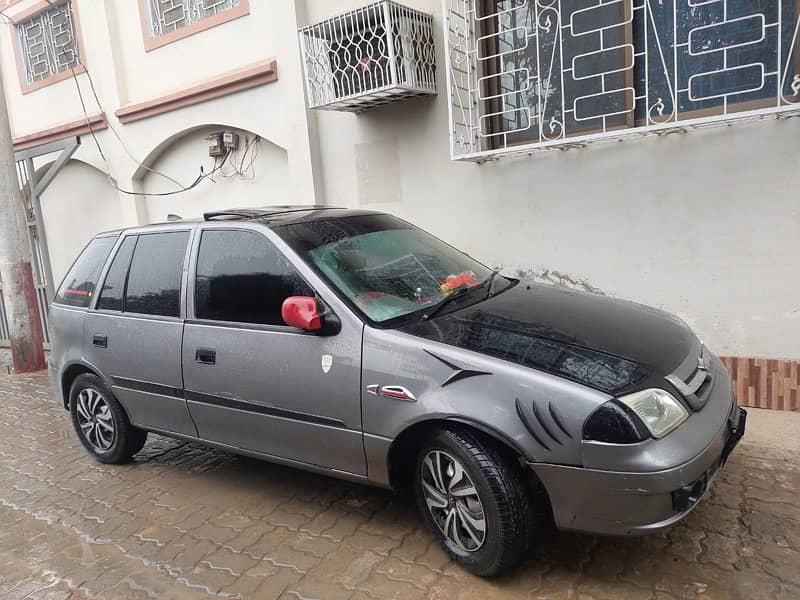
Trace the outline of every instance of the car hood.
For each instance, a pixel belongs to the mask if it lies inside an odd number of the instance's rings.
[[[612,394],[634,389],[653,376],[662,377],[673,372],[692,350],[694,335],[683,322],[668,313],[635,303],[548,285],[519,283],[487,300],[402,327],[402,331],[423,338],[478,352],[555,374]]]

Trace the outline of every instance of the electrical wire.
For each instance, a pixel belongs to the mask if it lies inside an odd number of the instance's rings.
[[[164,173],[146,166],[133,155],[112,123],[106,122],[107,125],[119,142],[125,152],[136,164],[147,171],[160,176],[172,182],[180,188],[185,188],[184,184]],[[78,64],[83,68],[86,75],[95,101],[99,109],[102,113],[106,112],[98,96],[91,74],[78,55]],[[78,81],[73,69],[73,76],[76,80],[76,86]],[[84,106],[84,113],[86,116],[86,111]]]
[[[254,164],[259,152],[261,137],[256,134],[251,141],[248,135],[245,138],[244,149],[237,161],[236,156],[232,157],[231,164],[233,171],[227,174],[224,170],[221,173],[223,178],[230,178],[236,176],[246,180],[251,180],[255,179],[255,171]],[[250,158],[247,163],[249,154]]]
[[[205,179],[211,178],[212,182],[214,181],[213,177],[216,172],[222,169],[230,154],[228,151],[221,161],[215,161],[215,165],[213,169],[206,174],[201,166],[201,172],[191,184],[180,190],[165,192],[158,192],[148,193],[136,192],[122,189],[115,185],[114,186],[117,191],[124,194],[138,196],[158,197],[174,195],[188,191],[194,188]]]
[[[173,179],[157,171],[148,168],[136,161],[139,165],[146,169],[169,179],[181,186],[181,189],[165,192],[137,192],[121,188],[112,177],[110,171],[110,166],[100,144],[88,115],[85,102],[74,67],[70,69],[80,101],[85,121],[99,153],[105,164],[109,183],[119,192],[127,195],[148,197],[152,196],[157,197],[169,196],[186,192],[194,188],[205,179],[212,178],[215,173],[222,169],[230,155],[229,151],[221,160],[215,159],[215,165],[210,172],[206,173],[201,165],[200,173],[194,181],[188,186],[184,186]],[[98,106],[102,108],[98,98],[89,73],[85,66],[79,59],[79,64],[83,67],[87,75]],[[117,138],[121,140],[117,133]]]

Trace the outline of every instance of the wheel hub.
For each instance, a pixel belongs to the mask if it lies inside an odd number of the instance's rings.
[[[103,396],[96,390],[92,388],[87,388],[78,393],[76,405],[77,420],[82,437],[97,451],[104,452],[110,449],[116,439],[116,429],[114,419],[110,407]]]
[[[466,552],[474,552],[482,547],[486,536],[486,520],[481,501],[476,488],[461,462],[447,452],[435,450],[428,453],[423,460],[421,472],[423,496],[431,515],[444,536],[460,550]]]

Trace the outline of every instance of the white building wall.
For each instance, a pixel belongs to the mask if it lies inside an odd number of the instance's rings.
[[[439,97],[386,106],[359,115],[305,111],[296,28],[364,4],[366,0],[250,0],[251,14],[152,51],[144,52],[136,2],[78,0],[88,63],[109,120],[137,160],[190,184],[201,165],[211,165],[202,138],[212,123],[263,137],[255,181],[234,178],[202,183],[194,192],[167,198],[116,196],[120,226],[163,219],[170,212],[190,217],[210,208],[317,202],[382,210],[403,216],[508,273],[560,281],[665,308],[684,317],[716,352],[739,356],[800,357],[800,280],[796,266],[800,217],[797,195],[800,161],[797,145],[800,119],[784,119],[540,154],[479,165],[450,161],[440,1],[405,0],[405,4],[434,14]],[[279,81],[125,125],[115,120],[114,110],[274,56],[278,63]],[[71,79],[23,96],[19,91],[8,32],[0,30],[0,56],[15,136],[77,118],[82,114]],[[87,135],[76,157],[110,171],[122,187],[148,193],[167,191],[171,184],[139,167],[108,129],[97,134],[109,161],[107,168]],[[66,221],[45,216],[54,254],[73,237],[114,225],[86,220],[87,232],[72,234]],[[56,180],[54,189],[86,187],[65,170]],[[78,76],[91,113],[97,112],[84,76]],[[24,0],[5,10],[12,16],[34,0]],[[93,178],[92,198],[100,198],[101,179]],[[80,208],[94,214],[100,200]]]
[[[303,204],[323,201],[320,182],[312,168],[312,146],[308,114],[302,101],[303,84],[296,38],[295,1],[250,1],[250,14],[145,53],[137,1],[116,1],[76,0],[85,53],[81,60],[87,67],[100,102],[96,100],[86,73],[23,95],[18,78],[11,27],[0,30],[0,60],[14,137],[24,136],[104,111],[110,127],[94,133],[105,157],[101,156],[91,135],[85,135],[75,157],[109,172],[121,189],[146,193],[155,183],[145,181],[148,167],[172,144],[192,130],[194,155],[181,160],[172,158],[172,177],[190,184],[198,174],[200,164],[212,164],[203,139],[209,127],[245,130],[263,138],[262,171],[285,196],[279,202]],[[174,93],[275,57],[278,63],[278,78],[274,82],[123,125],[115,116],[117,109]],[[257,185],[233,185],[234,178],[214,187],[228,203],[244,206],[263,205],[267,200]],[[117,200],[121,213],[120,227],[151,221],[145,197],[120,193]],[[38,4],[40,0],[23,0],[4,9],[12,19]],[[86,114],[76,87],[76,79],[82,93]],[[210,182],[204,182],[194,193],[201,193]]]
[[[439,96],[375,109],[358,115],[321,112],[318,119],[324,182],[328,203],[394,212],[433,232],[489,264],[500,266],[509,274],[522,274],[569,284],[569,279],[580,281],[578,285],[666,309],[681,316],[694,327],[714,351],[728,355],[800,358],[800,279],[797,260],[800,236],[800,207],[796,191],[800,186],[800,119],[783,119],[551,152],[479,165],[449,161],[447,105],[440,2],[420,0],[404,3],[435,15]],[[360,2],[308,0],[310,19],[317,20],[359,6]]]

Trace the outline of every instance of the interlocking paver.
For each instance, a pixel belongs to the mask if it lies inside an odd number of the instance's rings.
[[[799,599],[800,591],[800,464],[744,442],[719,476],[709,497],[682,523],[665,532],[644,538],[608,539],[560,533],[545,525],[523,564],[511,573],[489,581],[473,577],[451,562],[421,523],[411,499],[153,435],[133,464],[122,466],[99,465],[88,457],[72,431],[68,414],[53,402],[45,374],[0,377],[0,598],[71,600],[138,598],[330,598],[527,599],[614,600]]]

